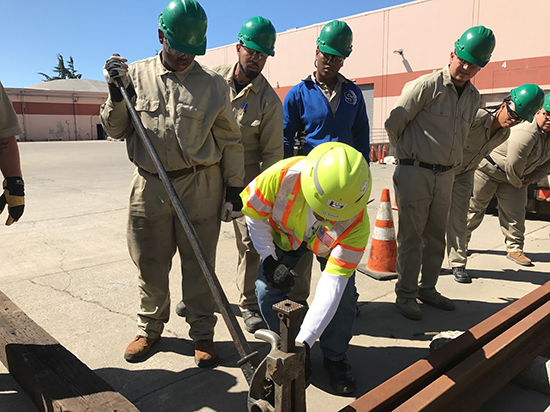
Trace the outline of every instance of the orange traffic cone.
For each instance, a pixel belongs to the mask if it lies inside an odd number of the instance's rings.
[[[383,189],[381,199],[373,232],[372,231],[371,247],[365,271],[358,269],[359,271],[368,275],[378,280],[387,280],[397,278],[396,268],[397,248],[394,225],[391,208],[390,189]]]
[[[392,206],[392,210],[398,210],[398,207],[396,203],[396,199],[395,198]]]
[[[384,163],[386,155],[386,146],[384,143],[383,147],[382,152],[379,163]]]

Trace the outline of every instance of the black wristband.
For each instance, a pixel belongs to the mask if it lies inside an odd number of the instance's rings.
[[[232,187],[228,186],[227,188],[226,186],[226,201],[231,202],[239,202],[241,201],[240,194],[244,189],[245,188],[239,187]]]
[[[121,102],[123,99],[122,93],[117,85],[113,83],[108,83],[109,91],[111,98],[112,101],[116,103]],[[126,90],[127,90],[128,93],[130,98],[134,97],[136,95],[134,87],[132,83],[130,83]]]

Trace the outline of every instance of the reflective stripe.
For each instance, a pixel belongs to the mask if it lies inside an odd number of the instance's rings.
[[[334,265],[344,269],[349,269],[353,270],[357,267],[358,263],[351,263],[337,259],[335,258],[331,255],[328,260],[328,262]]]
[[[292,211],[296,197],[301,189],[300,178],[300,174],[303,166],[304,158],[299,158],[294,162],[290,163],[289,166],[282,171],[279,190],[276,196],[272,211],[272,218],[279,227],[281,231],[287,235],[289,244],[293,250],[297,250],[302,242],[297,239],[293,229],[287,227],[288,219]]]
[[[336,239],[335,243],[338,244],[350,233],[356,225],[363,220],[365,209],[363,209],[357,216],[345,221],[339,222],[344,230],[341,230],[341,233],[336,238]]]
[[[321,243],[319,239],[320,238],[315,238],[314,244],[313,245],[312,252],[317,255],[319,255],[319,247]]]
[[[363,255],[364,249],[352,248],[348,247],[345,245],[337,245],[331,252],[330,257],[342,261],[346,262],[350,264],[355,264],[356,266],[360,262]]]
[[[255,179],[246,187],[246,191],[248,196],[246,206],[254,210],[258,215],[263,216],[269,216],[273,208],[273,204],[267,200],[259,190],[255,186]]]

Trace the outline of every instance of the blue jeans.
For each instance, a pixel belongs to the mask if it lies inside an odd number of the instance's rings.
[[[336,362],[345,358],[353,332],[353,327],[356,315],[356,307],[358,296],[355,285],[355,272],[349,279],[334,317],[320,337],[320,346],[325,357]],[[281,290],[271,287],[267,282],[263,272],[263,262],[259,267],[258,276],[256,283],[256,293],[261,314],[269,329],[280,334],[280,322],[276,313],[273,309],[273,305],[288,298],[291,288]],[[295,267],[304,254],[310,253],[304,242],[297,251],[284,251],[276,246],[277,258],[291,268]],[[317,257],[322,271],[326,267],[327,258]]]

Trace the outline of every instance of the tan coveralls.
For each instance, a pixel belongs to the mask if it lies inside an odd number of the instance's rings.
[[[269,83],[261,73],[237,94],[233,77],[236,64],[215,66],[213,70],[222,76],[226,81],[229,88],[232,110],[241,132],[244,149],[244,159],[245,171],[244,186],[248,185],[256,176],[283,158],[283,119],[282,104],[279,98]],[[244,216],[233,220],[237,247],[239,253],[236,283],[237,287],[240,292],[239,306],[243,309],[258,311],[259,307],[255,293],[255,281],[257,277],[260,257],[256,252],[250,239]]]
[[[455,177],[452,189],[452,197],[447,228],[447,250],[450,264],[452,268],[466,266],[467,258],[467,228],[468,208],[473,189],[475,171],[481,160],[499,145],[508,139],[510,132],[510,128],[499,128],[492,137],[490,129],[496,116],[483,109],[479,109],[464,145],[462,166],[455,168]]]
[[[527,187],[522,187],[521,179],[529,174],[533,183],[550,173],[550,137],[539,128],[535,117],[533,122],[520,124],[512,129],[509,139],[492,151],[490,155],[497,166],[492,165],[487,159],[483,159],[475,173],[473,195],[470,200],[467,227],[469,240],[471,233],[481,224],[487,207],[492,198],[496,194],[498,201],[498,213],[501,230],[504,235],[508,252],[523,251],[525,226],[525,208],[527,200]]]
[[[468,80],[460,97],[451,80],[449,68],[444,69],[421,77],[406,84],[395,106],[385,123],[390,142],[396,149],[396,156],[400,162],[410,160],[415,161],[413,165],[398,164],[393,177],[399,211],[399,219],[397,239],[398,247],[397,265],[398,279],[395,292],[399,298],[416,298],[419,287],[427,290],[435,288],[445,251],[445,237],[454,173],[452,169],[442,171],[447,167],[456,167],[462,163],[463,144],[480,103],[480,94]],[[420,167],[420,162],[434,166],[436,170]],[[420,270],[422,274],[420,284],[418,278]]]
[[[23,134],[23,131],[19,123],[15,112],[12,104],[6,93],[2,84],[0,82],[0,138],[6,138],[11,137],[17,135]]]
[[[243,186],[244,170],[243,151],[239,130],[231,111],[227,86],[221,77],[195,62],[182,72],[171,72],[162,65],[160,55],[132,63],[129,67],[129,73],[136,92],[135,107],[166,170],[170,172],[186,169],[187,175],[171,179],[176,191],[203,247],[210,265],[214,268],[220,225],[220,211],[223,200],[224,185],[238,187]],[[189,334],[193,341],[212,339],[216,322],[214,299],[187,238],[149,156],[133,126],[124,102],[115,103],[109,98],[101,109],[101,121],[110,136],[117,139],[126,139],[129,158],[137,166],[131,188],[127,237],[130,254],[139,271],[140,309],[138,313],[138,334],[150,338],[159,337],[170,314],[169,274],[174,254],[178,249],[181,260],[183,299],[187,307],[186,321],[191,325]]]

